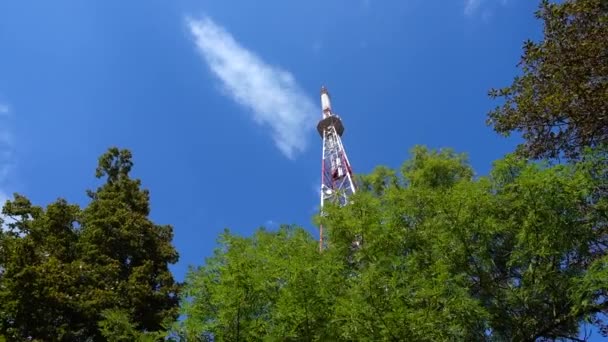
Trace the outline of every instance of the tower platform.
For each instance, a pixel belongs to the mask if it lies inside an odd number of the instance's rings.
[[[317,130],[320,136],[323,137],[325,130],[332,125],[336,128],[336,132],[340,137],[342,136],[344,131],[344,127],[341,119],[336,115],[331,115],[321,120],[320,120],[317,126]]]

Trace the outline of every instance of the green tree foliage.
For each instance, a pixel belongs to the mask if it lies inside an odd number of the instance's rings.
[[[101,331],[101,335],[109,342],[148,342],[161,341],[166,335],[164,331],[151,332],[145,331],[139,331],[136,327],[127,311],[119,309],[107,309],[102,312],[102,320],[98,322]]]
[[[111,336],[107,322],[118,322],[116,314],[129,318],[122,323],[131,325],[132,331],[162,331],[164,321],[176,319],[179,290],[168,269],[168,264],[177,262],[178,255],[171,243],[172,227],[155,225],[149,218],[149,195],[147,190],[140,189],[140,181],[129,178],[132,163],[129,151],[112,148],[100,157],[96,177],[106,177],[105,182],[95,191],[88,191],[92,201],[84,209],[60,199],[44,208],[34,205],[21,194],[5,204],[2,213],[7,217],[6,228],[0,232],[0,334],[12,341],[31,339],[36,340],[104,341]]]
[[[399,172],[382,166],[370,174],[361,177],[359,190],[347,207],[327,206],[327,215],[319,219],[328,230],[329,246],[323,253],[318,253],[316,241],[302,228],[284,226],[277,231],[259,230],[250,238],[236,236],[227,231],[219,239],[219,247],[205,265],[191,270],[186,280],[183,313],[186,317],[177,329],[189,340],[246,341],[272,340],[295,341],[451,341],[455,340],[534,341],[540,338],[576,337],[581,321],[595,322],[599,314],[608,311],[607,198],[597,192],[606,189],[608,165],[605,153],[588,152],[584,163],[551,166],[540,163],[527,163],[511,155],[496,162],[490,176],[475,178],[465,157],[450,150],[433,151],[417,146]],[[361,240],[360,246],[352,246],[355,239]]]
[[[497,132],[508,134],[514,131],[522,132],[526,143],[520,146],[519,152],[532,158],[543,157],[554,158],[563,153],[566,157],[577,158],[585,147],[608,143],[608,38],[608,3],[604,0],[567,0],[557,4],[543,0],[536,16],[544,22],[544,38],[539,42],[525,41],[523,55],[520,62],[523,74],[516,77],[510,86],[500,89],[491,89],[490,97],[504,99],[504,104],[489,113],[488,123],[492,125]]]
[[[102,272],[107,279],[107,285],[97,300],[105,300],[115,306],[126,309],[140,329],[155,331],[161,329],[163,321],[175,314],[178,301],[177,294],[178,288],[167,266],[178,261],[178,254],[171,242],[173,237],[172,226],[156,225],[149,218],[149,191],[140,189],[140,180],[133,180],[128,176],[132,166],[130,151],[112,148],[100,158],[96,174],[97,178],[106,177],[106,182],[94,192],[88,191],[92,200],[82,213],[83,227],[79,241],[83,246],[82,259]]]
[[[80,211],[78,206],[70,205],[61,199],[51,204],[45,209],[33,205],[24,196],[16,195],[14,200],[6,203],[2,213],[14,219],[5,231],[0,232],[0,263],[2,270],[0,277],[0,334],[4,335],[10,340],[24,339],[30,336],[35,339],[56,338],[77,339],[85,333],[83,329],[86,324],[75,301],[79,301],[80,292],[78,283],[81,264],[77,256],[78,233],[75,225]]]
[[[204,266],[191,271],[183,294],[186,299],[183,304],[183,313],[187,316],[180,329],[185,332],[186,340],[209,340],[210,336],[222,341],[247,341],[267,339],[286,340],[313,340],[322,337],[331,340],[321,328],[328,323],[329,313],[325,311],[331,305],[327,301],[335,297],[327,294],[332,291],[332,287],[321,287],[319,283],[322,272],[319,261],[318,244],[302,229],[283,225],[278,232],[270,232],[263,229],[258,230],[252,238],[244,238],[233,235],[227,230],[219,238],[220,246]]]

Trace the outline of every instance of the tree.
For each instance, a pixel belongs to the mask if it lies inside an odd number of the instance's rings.
[[[558,4],[543,0],[536,17],[542,20],[544,25],[544,36],[541,42],[526,41],[523,47],[523,55],[519,64],[522,69],[522,75],[516,77],[510,86],[489,91],[491,98],[503,98],[505,103],[489,113],[488,122],[497,132],[507,135],[514,131],[522,132],[525,144],[519,146],[519,153],[531,158],[579,157],[585,147],[592,147],[608,143],[608,39],[608,3],[603,0],[568,0]]]
[[[101,308],[120,308],[126,310],[139,330],[159,331],[166,320],[175,318],[177,313],[178,297],[178,287],[167,265],[178,262],[178,254],[171,242],[173,237],[172,227],[167,225],[156,225],[148,217],[150,213],[148,190],[140,189],[141,181],[129,178],[129,174],[133,165],[131,153],[127,150],[112,148],[100,158],[96,174],[98,178],[106,177],[105,183],[95,191],[88,191],[91,201],[82,213],[83,227],[80,239],[83,261],[102,271],[104,284],[90,300],[98,302]]]
[[[416,147],[411,158],[402,169],[401,182],[389,181],[371,191],[360,191],[353,199],[353,205],[342,208],[328,208],[326,225],[333,245],[347,246],[354,236],[363,236],[363,247],[353,253],[362,279],[370,279],[371,287],[365,291],[363,282],[358,283],[364,296],[356,298],[357,313],[370,312],[385,302],[386,310],[376,313],[376,322],[386,324],[399,339],[482,339],[529,340],[576,336],[580,322],[608,310],[606,267],[606,197],[597,196],[598,189],[606,186],[608,164],[604,151],[586,152],[586,163],[553,166],[525,162],[511,155],[497,162],[490,176],[473,179],[464,158],[448,151],[439,153]],[[352,258],[352,251],[342,250],[342,259]],[[382,287],[375,298],[369,294]]]
[[[109,309],[103,311],[102,314],[103,319],[98,322],[102,336],[109,342],[131,342],[135,341],[140,342],[153,342],[163,340],[165,334],[163,331],[151,332],[146,331],[142,332],[137,329],[133,323],[130,316],[126,311],[118,309]]]
[[[80,211],[79,206],[71,205],[61,199],[50,205],[45,209],[32,205],[30,201],[21,195],[16,195],[14,200],[6,203],[2,213],[14,220],[7,224],[8,229],[0,232],[0,328],[0,335],[4,335],[10,340],[20,340],[31,337],[38,341],[53,338],[78,340],[83,334],[83,317],[80,313],[78,301],[80,293],[78,282],[80,263],[78,259],[78,233],[75,227]]]
[[[106,182],[94,192],[89,190],[91,201],[84,209],[60,199],[44,208],[34,205],[25,197],[18,194],[4,205],[2,213],[10,218],[6,230],[0,232],[0,334],[11,340],[47,340],[104,341],[114,331],[123,331],[109,328],[109,322],[116,322],[118,313],[129,319],[122,322],[137,332],[163,332],[165,321],[172,321],[176,318],[178,301],[178,287],[168,269],[168,264],[177,262],[177,253],[171,243],[173,229],[169,226],[159,226],[149,220],[149,191],[140,189],[140,181],[129,178],[132,163],[129,151],[112,148],[100,158],[97,173],[98,178],[106,176]],[[141,334],[150,339],[152,333]]]
[[[347,207],[327,206],[325,216],[316,218],[327,228],[329,247],[319,255],[312,237],[304,229],[284,227],[275,232],[259,230],[251,238],[239,237],[227,232],[221,236],[219,248],[205,265],[191,270],[187,278],[182,312],[186,317],[180,328],[204,340],[224,341],[233,340],[334,340],[423,341],[452,340],[523,341],[575,337],[582,321],[597,322],[598,314],[608,311],[607,244],[607,197],[598,195],[598,190],[607,186],[608,164],[605,151],[586,151],[583,163],[552,166],[546,163],[530,163],[511,155],[496,162],[490,176],[475,178],[465,157],[450,150],[435,151],[417,146],[399,171],[380,166],[372,174],[361,176],[359,189]],[[362,245],[353,249],[351,242],[358,238]]]
[[[317,243],[303,229],[290,226],[283,226],[275,233],[260,228],[252,238],[242,238],[225,231],[218,240],[220,244],[213,257],[208,258],[206,264],[190,271],[185,285],[182,312],[187,318],[176,328],[188,336],[185,340],[218,341],[255,341],[264,339],[294,341],[326,340],[328,316],[325,292],[331,292],[331,286],[322,287]]]

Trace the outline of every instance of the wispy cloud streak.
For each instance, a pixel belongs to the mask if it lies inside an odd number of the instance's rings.
[[[6,178],[10,167],[13,148],[13,139],[9,125],[10,114],[8,105],[0,103],[0,192],[2,189],[2,185],[6,182]]]
[[[2,217],[1,210],[4,204],[9,197],[8,192],[6,188],[8,180],[9,173],[11,169],[13,160],[13,138],[9,127],[10,111],[10,107],[4,103],[0,103],[0,218],[4,219],[6,224],[7,218]],[[0,227],[1,229],[5,227]]]
[[[266,63],[254,53],[245,48],[236,41],[230,33],[207,17],[200,19],[186,18],[189,28],[194,38],[196,46],[211,70],[218,78],[226,92],[233,100],[249,109],[255,121],[261,126],[270,128],[272,137],[277,147],[285,156],[292,159],[307,147],[307,138],[310,131],[314,126],[318,110],[311,100],[302,90],[291,73],[280,68]]]
[[[471,15],[478,9],[481,4],[481,2],[484,0],[466,0],[465,5],[464,11],[465,15]]]
[[[495,6],[498,2],[498,4],[502,6],[506,6],[507,5],[509,0],[488,0],[490,1],[482,0],[465,0],[464,13],[464,14],[468,16],[472,16],[474,14],[486,3],[493,3]],[[486,15],[487,17],[487,12]]]
[[[0,103],[0,116],[7,116],[9,112],[9,106],[6,104]]]

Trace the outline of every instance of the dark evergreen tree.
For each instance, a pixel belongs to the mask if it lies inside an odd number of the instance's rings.
[[[0,334],[12,341],[29,340],[102,341],[113,340],[112,332],[124,333],[124,329],[111,329],[108,322],[116,322],[117,315],[135,331],[147,338],[161,336],[142,332],[163,332],[164,324],[177,318],[178,287],[167,266],[177,261],[178,255],[171,243],[173,228],[154,224],[149,218],[149,192],[140,188],[140,181],[129,178],[129,173],[133,165],[129,151],[112,148],[99,159],[97,178],[106,177],[104,184],[95,191],[89,191],[91,201],[84,210],[61,199],[45,208],[32,205],[28,199],[18,194],[4,205],[3,214],[8,218],[5,230],[0,231]]]
[[[60,339],[77,340],[86,335],[85,327],[87,318],[82,315],[80,303],[81,288],[78,283],[82,264],[79,259],[77,222],[80,211],[78,206],[68,204],[63,200],[59,200],[45,208],[32,205],[30,201],[21,195],[16,195],[13,201],[7,202],[2,213],[11,219],[6,226],[6,230],[0,232],[0,335],[4,335],[10,340],[23,340],[30,337],[36,340]]]
[[[178,261],[178,254],[171,243],[173,236],[172,226],[154,224],[148,217],[150,212],[148,190],[142,190],[140,180],[130,178],[129,174],[133,165],[130,151],[112,148],[100,158],[96,174],[98,178],[105,177],[105,183],[95,191],[88,191],[91,201],[82,214],[83,230],[79,241],[82,251],[82,260],[101,271],[103,278],[98,280],[104,285],[96,289],[101,292],[94,295],[100,303],[102,308],[118,308],[126,310],[139,330],[156,331],[161,329],[164,321],[175,317],[178,300],[178,286],[167,266]]]

